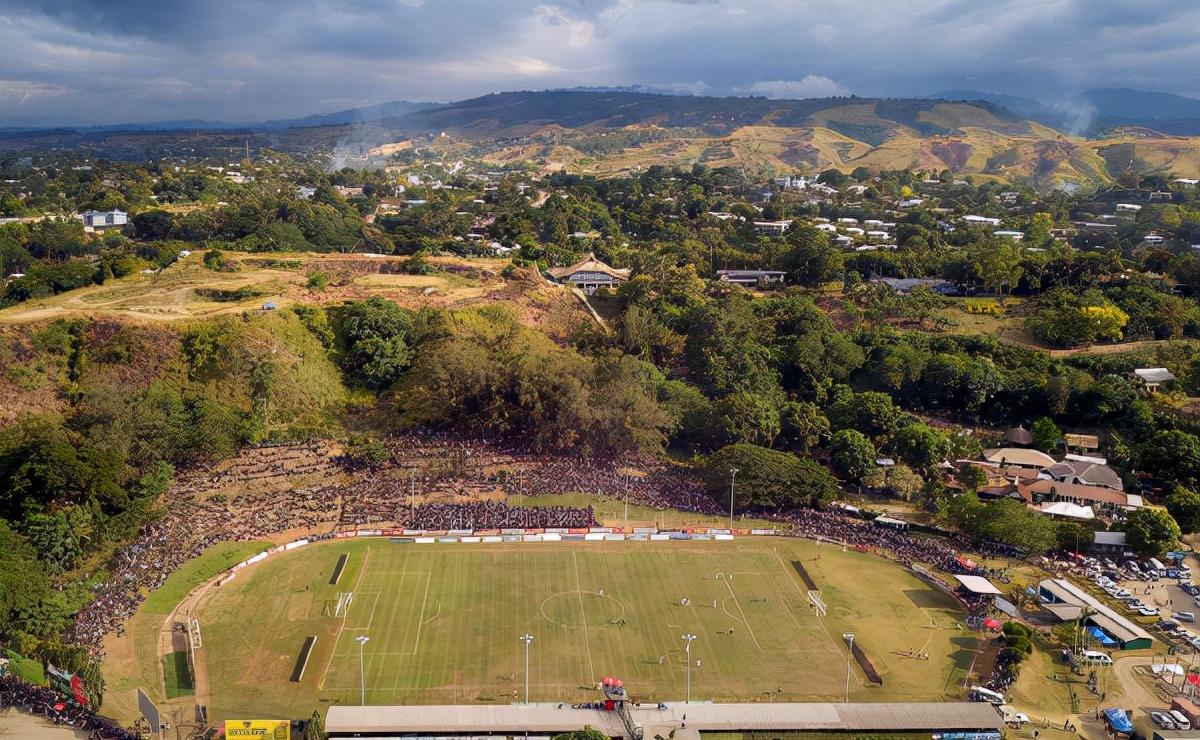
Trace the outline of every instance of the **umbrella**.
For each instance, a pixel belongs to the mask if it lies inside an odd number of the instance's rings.
[[[983,621],[983,626],[986,628],[996,630],[994,629],[999,629],[1003,626],[1001,622],[993,618],[988,618]]]

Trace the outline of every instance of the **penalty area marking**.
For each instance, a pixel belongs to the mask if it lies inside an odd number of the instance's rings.
[[[345,629],[350,610],[353,605],[348,605],[342,617],[341,622],[336,631],[334,642],[331,648],[330,654],[317,686],[318,690],[324,690],[325,679],[327,679],[330,667],[337,653],[338,644],[340,640],[340,636]],[[354,586],[353,592],[357,592],[367,569],[371,552],[371,548],[367,546],[364,556],[364,560]]]
[[[736,606],[738,611],[741,615],[741,620],[746,627],[753,641],[760,653],[765,652],[758,641],[751,626],[749,625],[744,612],[737,597],[727,579],[723,580]]]

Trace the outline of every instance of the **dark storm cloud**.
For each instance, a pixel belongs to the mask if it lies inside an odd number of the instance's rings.
[[[0,124],[106,122],[190,118],[250,120],[303,115],[398,99],[449,100],[509,89],[637,84],[708,94],[760,94],[776,97],[844,94],[901,96],[964,88],[1050,97],[1093,87],[1125,85],[1199,97],[1200,3],[1165,0],[1013,0],[983,3],[972,0],[893,1],[757,0],[239,0],[5,0],[0,13]]]

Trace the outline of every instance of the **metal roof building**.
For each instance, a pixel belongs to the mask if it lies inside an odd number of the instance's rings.
[[[1087,607],[1091,610],[1085,621],[1098,626],[1121,644],[1122,649],[1140,649],[1152,647],[1153,638],[1149,633],[1092,596],[1068,581],[1061,579],[1046,579],[1039,583],[1040,595],[1045,602]]]
[[[800,731],[877,732],[996,731],[1003,723],[991,704],[972,702],[883,703],[779,703],[723,704],[677,702],[661,706],[644,704],[629,711],[634,724],[644,728],[683,728],[695,732]],[[612,737],[627,737],[628,733],[617,712],[574,708],[568,704],[533,704],[529,705],[373,706],[334,705],[329,708],[325,726],[330,738],[368,737],[439,736],[445,737],[524,734],[549,735],[592,727]]]

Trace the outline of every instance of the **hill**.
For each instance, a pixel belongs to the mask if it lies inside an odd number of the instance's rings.
[[[547,169],[610,175],[652,165],[687,165],[734,166],[767,174],[865,167],[872,170],[916,168],[1030,181],[1040,187],[1054,187],[1066,182],[1108,183],[1127,171],[1131,159],[1142,174],[1193,176],[1200,171],[1200,141],[1147,128],[1118,127],[1100,139],[1070,136],[990,101],[840,98],[800,100],[688,97],[636,92],[571,90],[495,94],[380,120],[379,125],[394,140],[444,134],[461,143],[476,143],[475,154],[500,167],[523,161]],[[1115,147],[1127,155],[1121,162],[1105,154]]]

